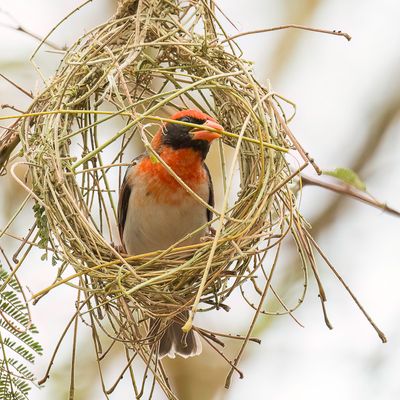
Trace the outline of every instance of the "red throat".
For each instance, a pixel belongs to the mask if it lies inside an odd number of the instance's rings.
[[[167,147],[163,147],[160,153],[161,157],[171,168],[192,190],[197,191],[198,187],[207,180],[207,176],[203,166],[202,160],[199,153],[190,148],[179,149],[177,150]],[[148,183],[148,191],[152,193],[158,200],[167,203],[177,203],[180,199],[175,195],[179,193],[190,196],[186,191],[166,169],[160,162],[154,163],[150,158],[146,157],[138,166],[138,174],[142,175]]]

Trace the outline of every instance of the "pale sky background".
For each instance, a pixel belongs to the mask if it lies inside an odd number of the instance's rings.
[[[327,306],[334,328],[331,332],[325,327],[315,288],[310,289],[305,303],[296,315],[305,325],[304,330],[287,318],[278,319],[262,338],[262,345],[254,348],[240,366],[246,377],[242,380],[235,379],[225,399],[330,400],[392,400],[400,398],[400,315],[399,220],[349,199],[338,217],[319,239],[319,243],[377,323],[388,337],[388,343],[383,345],[339,283],[320,261],[320,269],[328,296]],[[396,0],[332,1],[322,0],[309,26],[346,31],[353,36],[350,43],[343,38],[308,32],[292,32],[300,38],[284,68],[271,76],[270,71],[279,52],[277,46],[285,32],[266,33],[239,39],[246,57],[256,62],[256,74],[262,82],[271,77],[273,89],[294,101],[299,109],[290,128],[323,169],[348,166],[358,153],[375,117],[387,99],[400,90],[400,23],[400,2]],[[398,117],[367,168],[364,176],[369,192],[394,207],[400,208],[400,159],[400,121]],[[303,0],[219,0],[218,3],[243,31],[297,22],[287,15],[287,6],[301,8]],[[0,27],[0,71],[27,88],[35,90],[38,77],[28,59],[36,45],[35,41],[21,33]],[[0,9],[18,17],[19,22],[42,37],[69,11],[81,3],[75,0],[53,1],[0,0]],[[39,339],[51,351],[74,306],[74,292],[67,288],[58,288],[33,309],[34,319],[40,331]],[[52,41],[60,44],[71,43],[83,32],[104,21],[112,12],[112,2],[104,0],[95,0],[52,35]],[[38,261],[24,266],[23,277],[34,292],[48,285],[55,272]],[[333,196],[318,189],[306,189],[302,201],[302,213],[311,220]],[[0,102],[24,107],[30,102],[5,82],[0,79]],[[58,56],[43,52],[37,60],[44,74],[49,76],[57,64]],[[32,399],[57,399],[50,387],[32,391]],[[13,207],[0,198],[0,227]],[[64,345],[57,365],[67,364],[68,348]],[[47,357],[38,360],[37,371],[41,377],[47,364]],[[123,382],[116,398],[125,398]],[[96,389],[88,400],[102,398]],[[2,15],[0,21],[9,21]]]

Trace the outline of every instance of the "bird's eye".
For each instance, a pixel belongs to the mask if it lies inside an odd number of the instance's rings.
[[[180,121],[183,122],[191,122],[191,118],[187,116],[185,116],[181,118]]]

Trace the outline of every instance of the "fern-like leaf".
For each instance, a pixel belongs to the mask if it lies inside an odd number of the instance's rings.
[[[0,399],[5,400],[28,400],[28,395],[32,385],[35,381],[34,375],[29,369],[29,365],[33,364],[35,360],[35,356],[42,353],[42,346],[31,336],[37,333],[37,329],[31,322],[29,311],[23,295],[21,286],[15,277],[10,277],[0,264],[0,287],[4,287],[0,294]]]

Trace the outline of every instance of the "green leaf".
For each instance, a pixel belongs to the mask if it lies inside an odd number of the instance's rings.
[[[359,190],[364,192],[366,191],[366,187],[365,183],[361,180],[357,173],[350,169],[346,168],[336,168],[335,170],[331,171],[323,171],[323,175],[326,175],[331,176],[342,181],[342,182],[354,187]]]
[[[35,381],[34,375],[29,368],[30,364],[34,363],[36,354],[42,354],[43,350],[40,344],[34,340],[32,334],[38,333],[36,327],[31,324],[29,310],[22,292],[22,288],[18,280],[13,276],[10,280],[8,273],[4,270],[0,263],[0,286],[7,282],[2,292],[0,292],[0,310],[3,318],[0,318],[0,400],[28,400],[28,396],[31,386]]]
[[[44,249],[46,249],[49,241],[50,239],[50,235],[47,216],[46,216],[44,207],[42,206],[37,202],[33,205],[33,208],[34,214],[37,224],[39,237],[40,239],[38,244],[39,248]]]

